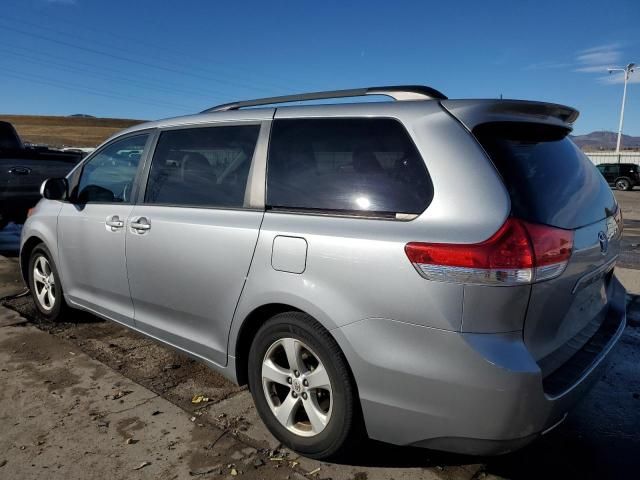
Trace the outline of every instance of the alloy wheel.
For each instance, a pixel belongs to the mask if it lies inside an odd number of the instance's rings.
[[[323,431],[331,418],[333,399],[331,381],[328,373],[319,358],[307,344],[295,338],[282,338],[277,340],[268,348],[262,363],[262,381],[264,393],[271,411],[281,425],[294,434],[306,437],[312,437]]]
[[[36,297],[40,305],[45,311],[49,311],[54,308],[56,299],[56,284],[55,277],[52,271],[51,267],[47,258],[41,255],[36,258],[33,269],[33,280]]]

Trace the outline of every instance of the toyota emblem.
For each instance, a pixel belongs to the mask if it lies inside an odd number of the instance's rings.
[[[609,242],[606,234],[602,231],[601,230],[598,234],[598,238],[600,246],[601,253],[604,255],[607,253],[608,249],[608,244]]]

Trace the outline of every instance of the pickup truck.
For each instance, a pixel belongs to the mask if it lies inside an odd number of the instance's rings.
[[[39,190],[43,181],[48,178],[56,178],[65,176],[83,157],[82,152],[64,152],[44,147],[26,147],[21,140],[12,124],[0,120],[0,230],[9,222],[23,223],[26,218],[28,210],[36,204],[40,198]]]

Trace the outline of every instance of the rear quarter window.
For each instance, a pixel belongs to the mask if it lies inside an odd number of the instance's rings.
[[[507,122],[497,122],[480,125],[474,129],[473,133],[490,157],[501,175],[511,198],[513,215],[521,219],[568,229],[575,229],[598,221],[612,214],[616,208],[616,201],[606,181],[588,158],[568,137],[569,129],[533,123]]]
[[[277,208],[380,216],[394,218],[399,214],[421,214],[433,198],[433,187],[423,160],[402,124],[398,120],[383,118],[345,119],[285,119],[273,121],[268,160],[267,207]]]

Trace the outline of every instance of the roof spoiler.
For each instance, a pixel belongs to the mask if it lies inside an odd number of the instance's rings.
[[[580,114],[576,109],[558,104],[519,100],[492,100],[446,100],[441,102],[444,108],[461,122],[467,129],[472,130],[479,124],[502,121],[533,122],[559,126],[570,129]]]
[[[242,108],[276,104],[317,100],[356,97],[370,95],[382,95],[390,97],[397,101],[412,100],[442,100],[447,98],[444,94],[433,88],[427,86],[417,85],[398,85],[394,86],[388,86],[370,87],[342,90],[314,92],[283,96],[270,97],[251,100],[238,101],[230,103],[214,106],[203,111],[200,113],[207,113],[234,110]]]

